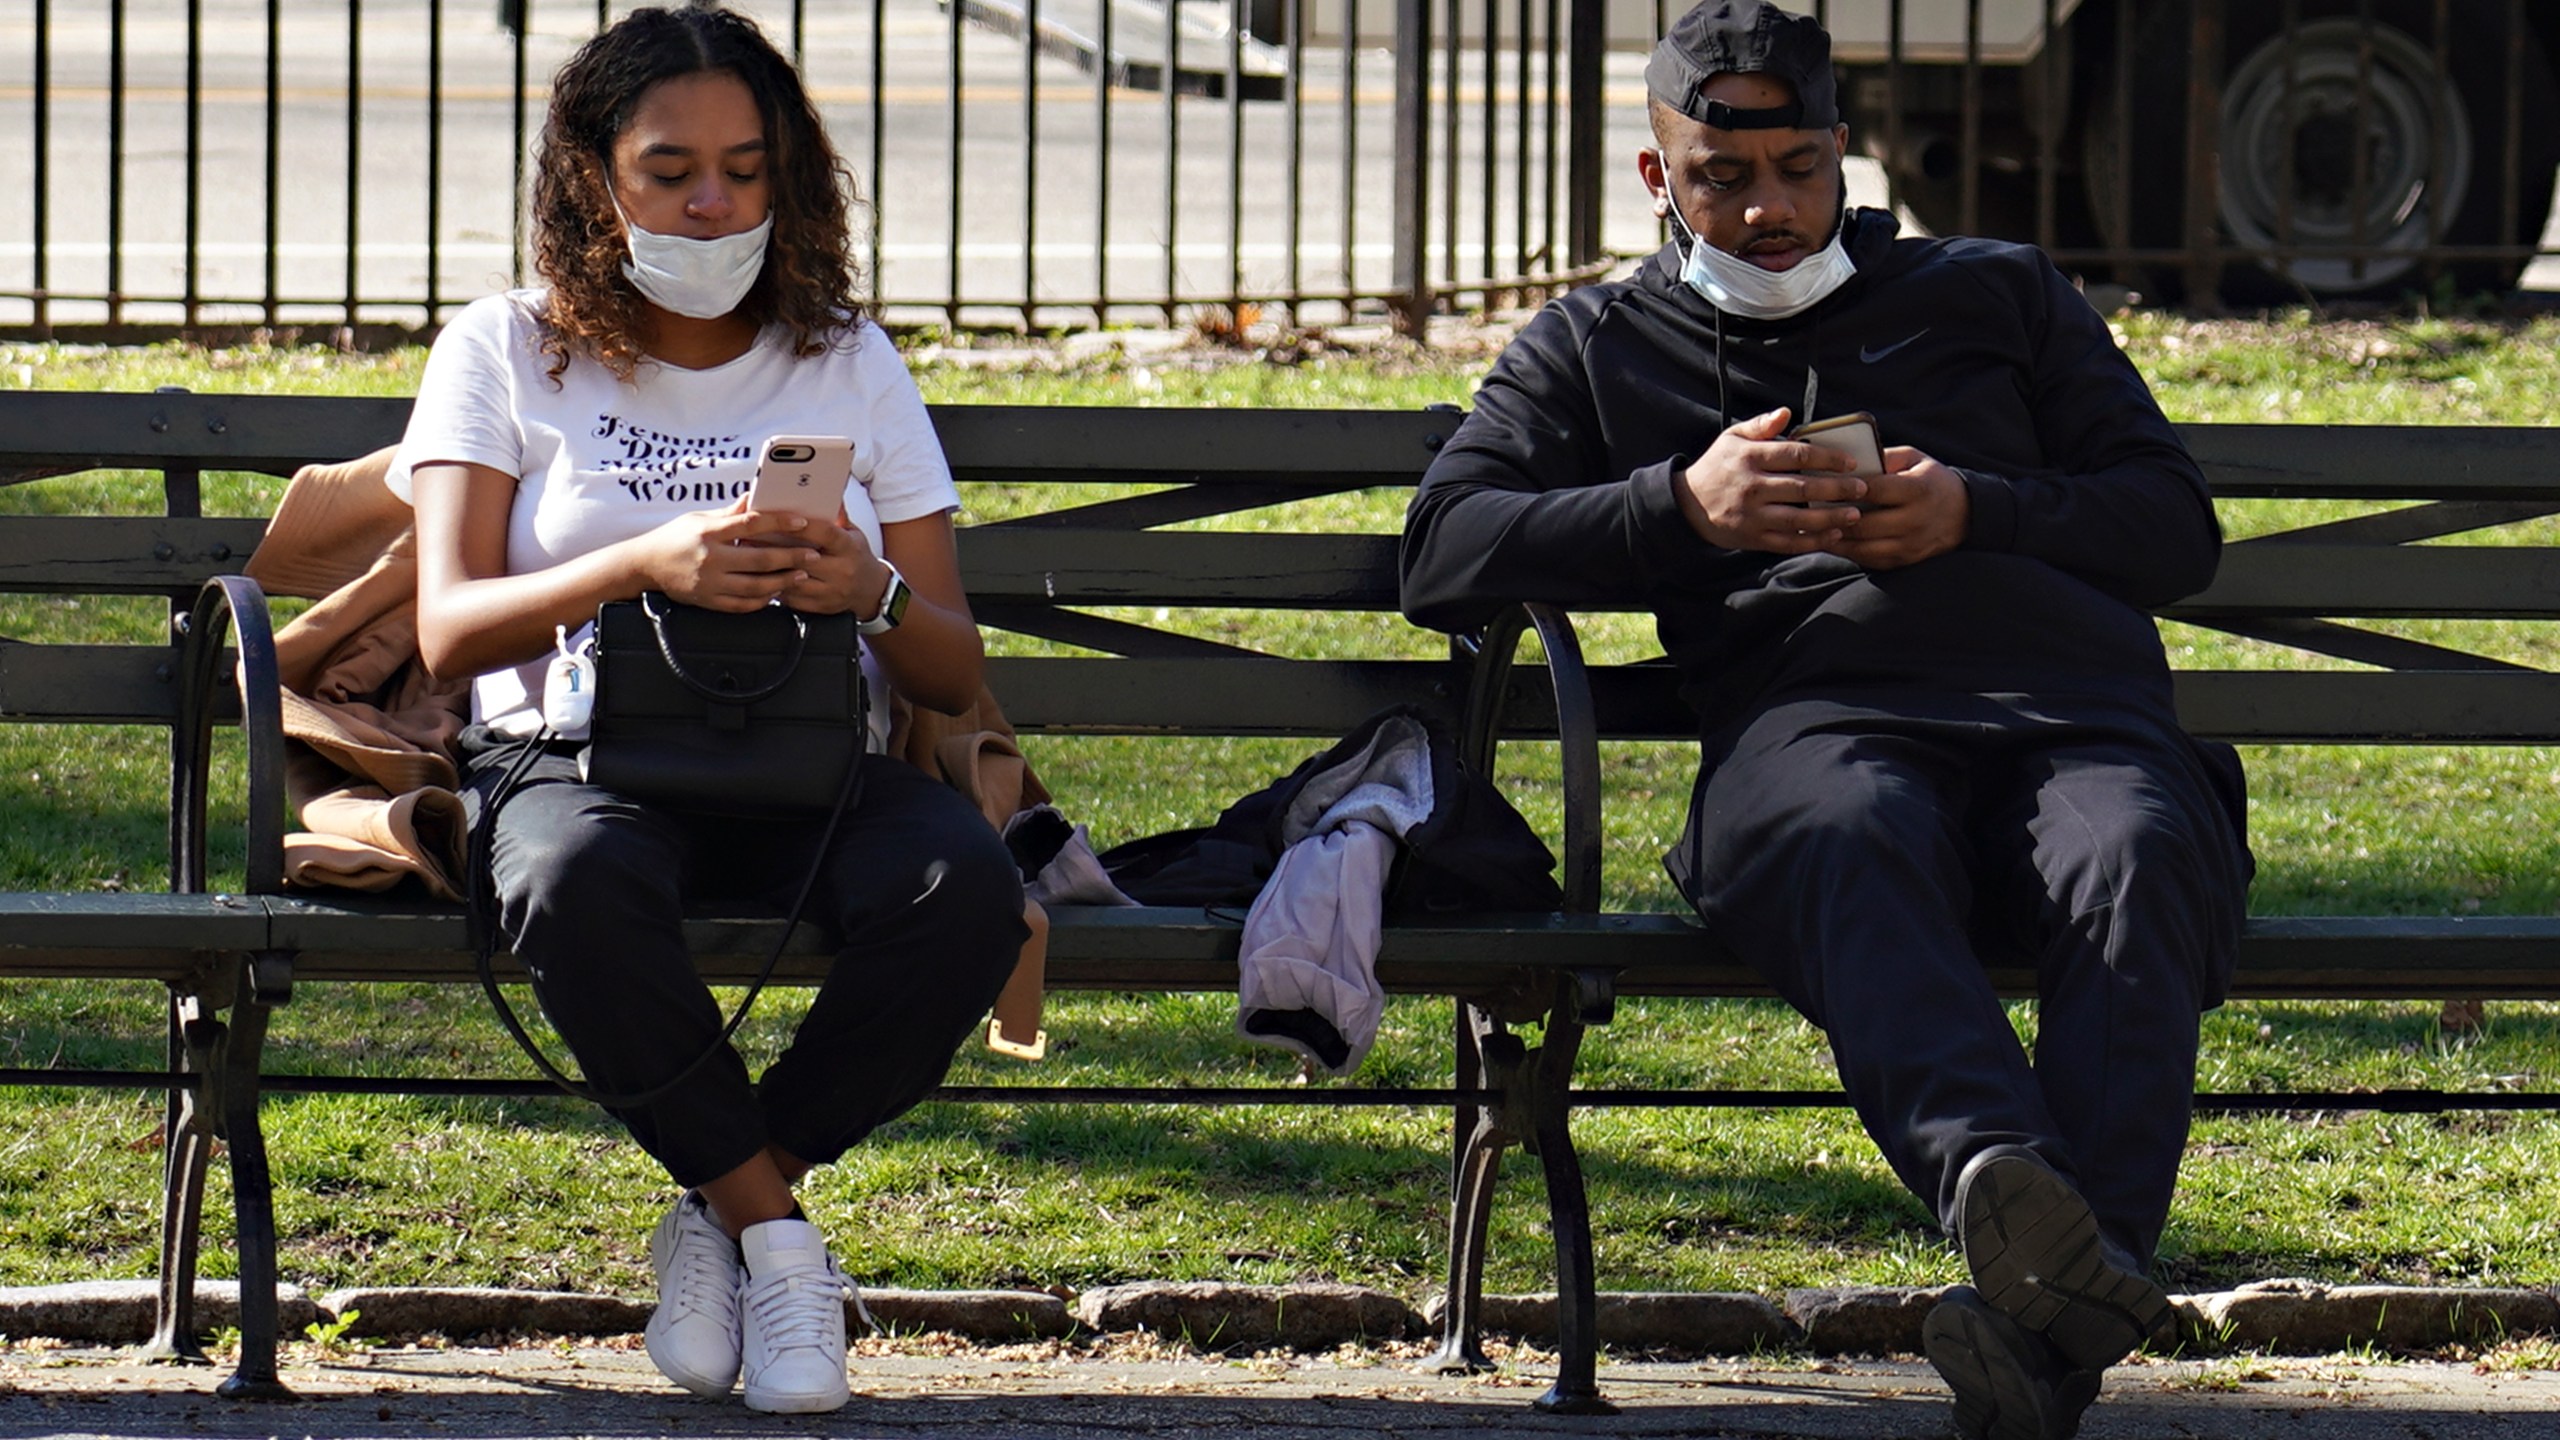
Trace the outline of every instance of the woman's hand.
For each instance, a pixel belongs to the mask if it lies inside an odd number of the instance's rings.
[[[637,563],[648,585],[681,602],[719,611],[749,612],[788,592],[825,566],[822,538],[811,531],[843,533],[795,515],[749,512],[742,500],[724,510],[696,512],[678,516],[637,539]]]
[[[889,567],[876,556],[863,533],[841,515],[835,526],[811,521],[792,538],[810,548],[800,574],[780,591],[785,604],[810,614],[852,613],[865,620],[876,614],[888,586]]]

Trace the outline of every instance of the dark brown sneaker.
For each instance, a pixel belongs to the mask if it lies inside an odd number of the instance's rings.
[[[1956,1287],[1926,1317],[1923,1333],[1925,1354],[1954,1394],[1956,1432],[1964,1440],[2072,1440],[2080,1419],[2099,1391],[2100,1374],[2095,1371],[2068,1369],[2052,1344],[1992,1307],[1971,1287]]]
[[[2052,1342],[2071,1370],[2102,1371],[2169,1326],[2169,1296],[2128,1258],[2105,1242],[2089,1207],[2068,1182],[2037,1157],[2021,1149],[2003,1146],[1973,1158],[1958,1185],[1959,1236],[1976,1291],[1991,1307]]]

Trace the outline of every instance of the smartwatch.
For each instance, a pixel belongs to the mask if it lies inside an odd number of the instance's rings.
[[[877,612],[871,619],[857,621],[857,633],[866,636],[876,636],[893,630],[901,623],[911,598],[911,591],[896,567],[884,561],[889,571],[889,579]]]

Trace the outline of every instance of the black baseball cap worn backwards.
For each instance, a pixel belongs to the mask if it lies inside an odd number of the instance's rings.
[[[1704,0],[1675,21],[1648,59],[1645,75],[1649,95],[1708,127],[1730,131],[1753,129],[1830,129],[1840,122],[1828,35],[1812,17],[1787,13],[1761,0]],[[1795,99],[1777,106],[1743,109],[1703,97],[1700,92],[1711,77],[1728,72],[1767,74],[1791,85]]]

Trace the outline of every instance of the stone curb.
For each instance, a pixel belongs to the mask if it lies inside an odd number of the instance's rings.
[[[100,1281],[37,1287],[0,1287],[0,1334],[14,1338],[41,1337],[105,1344],[138,1344],[153,1337],[158,1289],[156,1281]],[[206,1331],[238,1326],[240,1288],[236,1281],[199,1281],[195,1290],[197,1324]],[[278,1285],[280,1333],[296,1337],[321,1317],[318,1305],[298,1286]]]
[[[2177,1298],[2181,1328],[2190,1339],[2209,1348],[2229,1347],[2283,1353],[2324,1353],[2368,1344],[2394,1351],[2422,1350],[2456,1342],[2496,1342],[2512,1336],[2560,1332],[2560,1297],[2552,1290],[2328,1285],[2306,1280],[2280,1279],[2253,1283],[2228,1292]]]
[[[876,1322],[890,1333],[948,1333],[975,1340],[999,1342],[1066,1337],[1077,1327],[1065,1300],[1047,1292],[1007,1290],[934,1291],[863,1289],[862,1300]]]
[[[1947,1288],[1860,1287],[1789,1290],[1784,1301],[1786,1315],[1802,1333],[1807,1348],[1820,1355],[1870,1355],[1920,1352],[1921,1329],[1927,1313],[1946,1293]]]
[[[1600,1343],[1621,1348],[1707,1354],[1745,1354],[1792,1348],[1804,1342],[1805,1334],[1786,1312],[1762,1297],[1748,1294],[1668,1292],[1609,1292],[1596,1296],[1595,1325]],[[1480,1303],[1480,1322],[1485,1331],[1551,1343],[1557,1337],[1556,1295],[1552,1292],[1530,1295],[1487,1295]],[[1446,1309],[1446,1296],[1433,1296],[1422,1309],[1427,1334],[1439,1331]]]
[[[1328,1284],[1270,1286],[1191,1282],[1106,1285],[1069,1300],[1048,1292],[865,1290],[864,1301],[877,1321],[892,1333],[941,1332],[988,1343],[1099,1333],[1148,1332],[1206,1350],[1284,1346],[1313,1350],[1348,1344],[1435,1335],[1446,1303],[1436,1296],[1418,1312],[1399,1297],[1362,1287]],[[2551,1289],[2349,1286],[2279,1278],[2221,1292],[2173,1297],[2181,1347],[2192,1352],[2240,1349],[2282,1354],[2324,1354],[2367,1346],[2402,1352],[2560,1332],[2560,1293]],[[1605,1293],[1597,1299],[1601,1343],[1622,1349],[1710,1355],[1802,1350],[1827,1356],[1917,1353],[1922,1321],[1944,1288],[1863,1287],[1790,1290],[1779,1303],[1750,1294]],[[297,1286],[278,1287],[282,1335],[298,1339],[313,1323],[343,1323],[345,1336],[377,1339],[502,1334],[600,1336],[636,1333],[646,1322],[649,1304],[619,1297],[501,1289],[368,1288],[334,1290],[315,1300]],[[147,1280],[0,1289],[0,1336],[118,1345],[137,1344],[152,1336],[157,1285]],[[1484,1296],[1481,1322],[1487,1332],[1552,1343],[1556,1297],[1550,1294]],[[207,1331],[238,1325],[238,1284],[206,1280],[198,1285],[198,1320]]]
[[[498,1288],[369,1288],[332,1290],[320,1298],[319,1307],[332,1321],[343,1321],[345,1336],[386,1339],[436,1333],[452,1336],[506,1333],[576,1336],[620,1335],[641,1330],[654,1307],[647,1302],[569,1292],[521,1291]],[[297,1333],[288,1323],[285,1334]]]
[[[1202,1349],[1235,1349],[1277,1344],[1316,1350],[1354,1341],[1402,1339],[1426,1334],[1424,1319],[1399,1297],[1362,1287],[1328,1284],[1266,1286],[1194,1282],[1177,1284],[1139,1283],[1103,1287],[1080,1294],[1074,1311],[1079,1324],[1096,1332],[1142,1331],[1182,1340]]]

